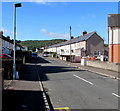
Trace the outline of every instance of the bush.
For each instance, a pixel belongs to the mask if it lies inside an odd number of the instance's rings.
[[[23,51],[21,50],[16,50],[15,53],[16,57],[23,57],[24,55]],[[10,55],[13,57],[13,52],[14,54],[13,49]]]
[[[53,57],[57,57],[57,53],[55,51],[53,54]]]
[[[24,57],[24,54],[22,50],[17,50],[16,53],[16,57]]]
[[[23,51],[25,58],[25,62],[29,62],[31,58],[32,52],[30,51]]]

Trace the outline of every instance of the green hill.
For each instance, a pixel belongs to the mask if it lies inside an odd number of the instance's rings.
[[[31,50],[35,50],[36,48],[40,48],[49,46],[59,43],[66,41],[65,39],[53,39],[51,40],[33,40],[21,41],[21,43],[20,44],[24,46],[26,46]]]

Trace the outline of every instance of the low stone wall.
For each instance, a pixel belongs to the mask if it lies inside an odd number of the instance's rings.
[[[89,66],[95,67],[98,68],[107,69],[108,70],[120,72],[120,63],[112,63],[108,62],[96,61],[90,60],[86,60],[86,64]]]

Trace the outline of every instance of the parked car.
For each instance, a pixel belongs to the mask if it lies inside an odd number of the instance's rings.
[[[48,57],[49,55],[47,53],[43,53],[43,57]]]
[[[32,55],[30,55],[34,58],[37,58],[38,56],[38,54],[36,53],[32,53]]]
[[[104,57],[104,61],[108,61],[108,56],[105,55]]]
[[[108,56],[104,55],[105,56],[99,56],[98,55],[97,60],[108,61]]]
[[[10,55],[6,54],[0,54],[0,58],[12,58]]]

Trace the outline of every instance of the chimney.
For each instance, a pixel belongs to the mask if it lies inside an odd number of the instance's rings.
[[[5,37],[10,40],[10,36]]]
[[[71,39],[74,39],[73,35],[72,37],[71,35]]]
[[[3,35],[3,31],[0,31],[0,35]]]
[[[87,34],[87,31],[84,31],[83,34],[83,36]]]

